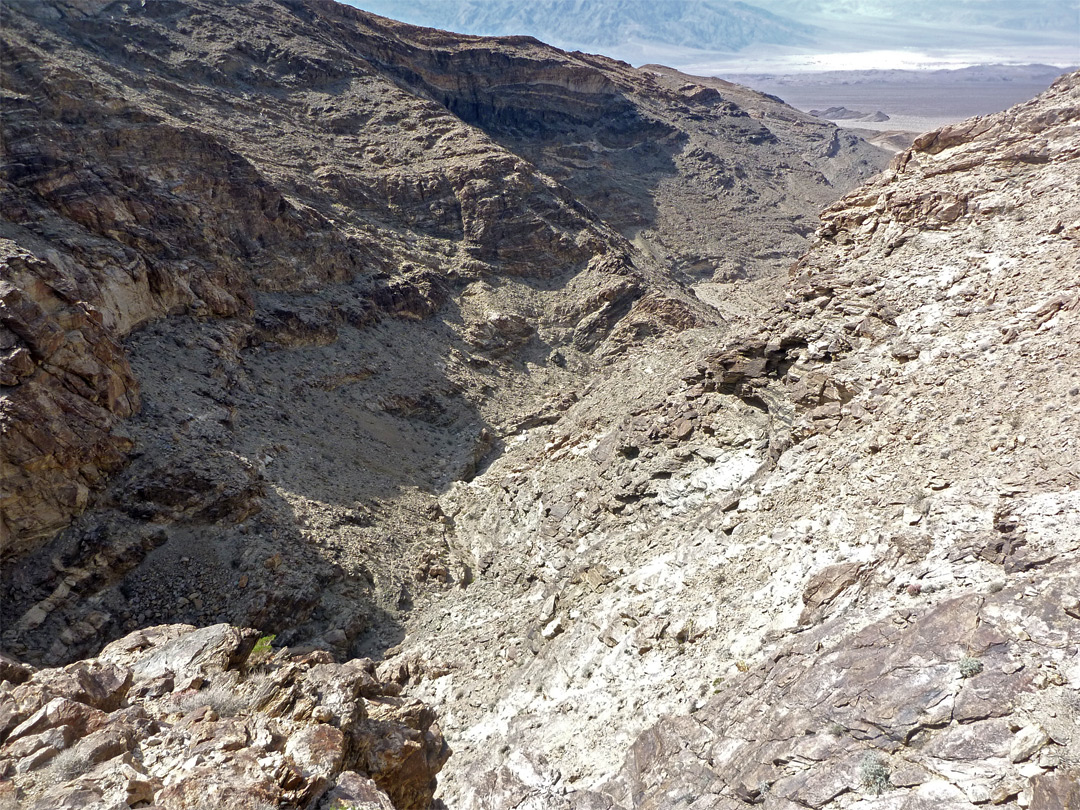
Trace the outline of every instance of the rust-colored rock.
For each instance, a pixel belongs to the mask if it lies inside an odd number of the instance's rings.
[[[357,806],[419,810],[430,806],[437,775],[449,752],[428,707],[396,697],[398,685],[377,682],[370,660],[331,664],[325,655],[278,656],[248,672],[252,632],[225,626],[198,629],[183,625],[148,628],[112,643],[101,657],[59,670],[40,669],[12,692],[0,693],[0,701],[18,722],[0,741],[0,762],[12,764],[12,790],[27,806],[79,808],[95,801],[145,803],[171,810],[188,810],[206,805],[243,808],[315,806],[333,787],[334,795]],[[123,706],[107,697],[107,690],[84,688],[93,675],[99,684],[115,682],[132,687]],[[33,710],[32,694],[44,698],[61,689],[72,697],[54,697]],[[160,681],[165,668],[172,674],[167,685]]]

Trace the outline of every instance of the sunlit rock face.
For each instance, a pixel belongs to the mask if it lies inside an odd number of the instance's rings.
[[[189,3],[10,3],[4,10],[3,398],[5,547],[0,762],[5,799],[56,806],[128,800],[180,808],[207,801],[295,806],[468,807],[897,807],[928,802],[1055,808],[1074,801],[1080,513],[1072,449],[1080,404],[1077,358],[1077,76],[1066,77],[1034,102],[922,136],[875,179],[883,153],[775,100],[723,82],[558,51],[531,40],[470,38],[414,28],[324,2]]]

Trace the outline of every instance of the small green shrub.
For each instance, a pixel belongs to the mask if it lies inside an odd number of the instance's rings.
[[[251,658],[256,659],[264,659],[269,657],[273,652],[272,643],[276,638],[276,634],[267,634],[258,639],[252,650]]]
[[[959,671],[962,678],[969,678],[982,672],[984,667],[982,662],[977,658],[969,656],[963,656],[959,662]]]
[[[890,772],[884,759],[875,753],[869,753],[861,760],[860,773],[862,786],[869,792],[875,795],[881,794],[891,786],[890,779]]]
[[[276,638],[276,634],[267,634],[259,638],[256,642],[246,662],[246,668],[248,672],[257,671],[269,668],[270,661],[274,654],[274,650],[272,644]]]

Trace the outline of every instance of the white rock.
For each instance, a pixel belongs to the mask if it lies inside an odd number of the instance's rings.
[[[1034,763],[1028,763],[1024,763],[1018,766],[1017,770],[1020,775],[1026,779],[1028,779],[1042,775],[1046,770]]]
[[[1067,686],[1072,689],[1076,690],[1080,690],[1080,658],[1064,671]]]
[[[542,635],[545,639],[549,639],[553,638],[565,630],[561,617],[556,617],[543,628]]]
[[[937,802],[945,802],[950,809],[960,803],[969,804],[963,792],[957,787],[949,782],[940,779],[926,782],[921,785],[915,790],[915,794],[919,799]]]
[[[1010,747],[1009,757],[1013,763],[1023,762],[1039,751],[1049,741],[1049,737],[1043,729],[1036,725],[1029,725],[1019,731],[1016,735]]]

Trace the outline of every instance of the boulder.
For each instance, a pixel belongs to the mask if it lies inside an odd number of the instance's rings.
[[[394,806],[387,797],[372,780],[354,771],[345,771],[339,775],[333,788],[325,796],[324,805],[333,808],[339,807],[343,810],[394,810]]]
[[[76,736],[85,736],[104,726],[107,721],[107,714],[88,705],[65,698],[54,698],[11,731],[6,740],[8,745],[23,737],[60,727],[69,727]]]
[[[346,739],[343,733],[336,727],[324,724],[306,726],[288,738],[284,750],[306,779],[316,776],[332,779],[338,774],[345,756]]]

